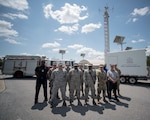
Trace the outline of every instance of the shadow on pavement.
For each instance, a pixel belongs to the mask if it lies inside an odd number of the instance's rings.
[[[55,114],[59,114],[64,117],[66,116],[66,113],[70,111],[70,107],[63,106],[61,107],[56,107],[52,108],[52,113]]]
[[[38,110],[36,109],[41,110],[42,110],[49,104],[45,101],[41,103],[38,103],[32,106],[31,109],[34,110]]]
[[[131,101],[131,98],[124,96],[119,96],[120,99],[125,99],[123,100]]]
[[[99,103],[105,108],[103,109],[107,109],[116,110],[116,105],[110,104],[112,103],[106,103],[108,104],[104,103]]]
[[[127,108],[130,106],[128,104],[121,101],[120,102],[116,102],[115,101],[116,105],[123,106]]]
[[[88,108],[84,106],[78,106],[80,105],[74,106],[76,105],[72,104],[70,105],[73,111],[81,114],[81,115],[85,115],[88,110]]]

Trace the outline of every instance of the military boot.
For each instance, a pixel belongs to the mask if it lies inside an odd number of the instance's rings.
[[[63,106],[67,106],[65,99],[63,102]]]
[[[105,98],[104,96],[103,101],[107,103],[108,103],[108,102]]]
[[[93,100],[93,105],[96,105],[96,103],[94,99]]]
[[[54,104],[52,100],[50,104],[51,106],[49,107],[53,108],[54,106]]]
[[[74,102],[72,101],[74,100],[70,99],[70,105]]]
[[[88,100],[86,98],[85,101],[85,105],[87,105]]]
[[[78,98],[78,105],[81,106],[82,106],[82,104]]]

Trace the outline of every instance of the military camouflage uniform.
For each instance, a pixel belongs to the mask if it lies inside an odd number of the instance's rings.
[[[63,106],[65,102],[65,106],[66,105],[65,100],[66,86],[66,81],[67,83],[66,79],[67,81],[66,77],[67,79],[67,74],[66,70],[62,69],[60,71],[59,67],[58,69],[56,69],[52,72],[51,79],[55,80],[54,81],[53,84],[52,93],[51,102],[52,108],[54,104],[53,103],[58,91],[58,89],[60,89],[62,96],[62,100],[64,101]]]
[[[95,89],[96,75],[96,71],[91,68],[92,69],[85,70],[83,78],[85,83],[85,104],[87,104],[88,98],[89,89],[91,89],[91,92],[93,100],[93,104],[95,105],[96,104],[94,99],[95,97]],[[92,67],[92,65],[89,65],[89,67]]]
[[[81,85],[80,83],[81,86],[82,96],[84,96],[83,84],[84,84],[83,78],[84,70],[82,65],[79,65],[79,69],[81,70],[82,74]]]
[[[50,96],[49,101],[51,98],[53,85],[54,80],[52,78],[51,80],[51,76],[52,72],[57,68],[52,67],[54,68],[50,68],[49,71],[49,82],[50,92]]]
[[[70,70],[69,73],[69,77],[70,89],[69,87],[70,91],[70,103],[72,103],[74,98],[74,91],[75,89],[77,93],[78,105],[80,101],[79,102],[80,96],[80,87],[82,76],[82,74],[81,69],[80,71],[77,67],[76,69],[74,68]]]
[[[101,70],[98,70],[96,74],[97,74],[98,81],[97,88],[97,98],[99,102],[100,98],[101,91],[103,91],[103,101],[106,102],[106,98],[105,100],[106,95],[107,85],[106,86],[107,78],[107,74],[106,73],[103,69],[99,69]]]
[[[118,73],[119,74],[119,78],[117,82],[117,90],[119,97],[120,95],[120,90],[119,85],[120,87],[120,82],[121,70],[116,67],[115,69]]]

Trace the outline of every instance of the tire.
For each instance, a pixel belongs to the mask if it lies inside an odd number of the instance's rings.
[[[124,77],[120,77],[120,82],[122,83],[126,83],[126,78]]]
[[[21,71],[16,71],[14,75],[14,78],[22,78],[23,76],[23,72]]]
[[[132,77],[130,78],[129,79],[129,83],[131,84],[135,84],[137,82],[136,78]]]

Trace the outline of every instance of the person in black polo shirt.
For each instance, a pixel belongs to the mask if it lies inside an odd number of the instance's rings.
[[[36,67],[35,69],[35,73],[37,77],[36,84],[35,100],[34,102],[35,104],[38,103],[38,97],[41,85],[43,85],[44,93],[44,99],[45,97],[44,101],[47,101],[48,100],[47,95],[47,79],[48,71],[48,67],[45,66],[45,62],[43,59],[41,62],[41,65]]]

